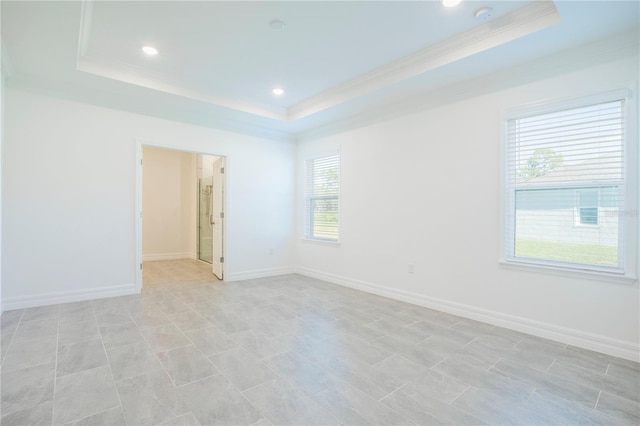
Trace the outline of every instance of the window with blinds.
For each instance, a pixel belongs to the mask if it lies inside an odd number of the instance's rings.
[[[338,242],[339,218],[339,155],[335,154],[306,160],[305,208],[305,238],[317,240]]]
[[[507,119],[506,146],[506,204],[505,256],[507,261],[512,260],[563,267],[624,273],[625,185],[625,99],[613,100]]]

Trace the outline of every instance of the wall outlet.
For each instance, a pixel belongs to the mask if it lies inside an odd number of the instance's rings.
[[[269,255],[273,255],[274,253],[274,249],[272,248],[271,247],[268,251]]]
[[[413,274],[414,272],[414,264],[408,264],[408,273]]]

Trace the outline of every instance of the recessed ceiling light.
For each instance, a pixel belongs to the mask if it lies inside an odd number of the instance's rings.
[[[490,7],[484,7],[482,8],[477,10],[474,15],[477,20],[483,21],[487,21],[492,17],[493,13],[493,9]]]
[[[284,94],[284,90],[281,88],[274,88],[272,91],[273,94],[277,96],[280,96]]]
[[[461,3],[461,0],[442,0],[442,4],[446,7],[454,7]]]
[[[284,22],[276,19],[269,22],[269,27],[274,30],[283,30],[285,27],[286,26]]]
[[[142,47],[143,52],[148,55],[153,56],[158,54],[158,50],[151,46],[147,46],[149,45]]]

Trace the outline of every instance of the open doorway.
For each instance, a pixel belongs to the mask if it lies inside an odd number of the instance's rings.
[[[225,176],[226,156],[186,151],[170,147],[138,143],[136,206],[136,259],[139,266],[136,275],[136,285],[141,291],[143,284],[143,263],[145,267],[145,280],[148,276],[149,266],[153,266],[154,270],[171,269],[178,265],[182,268],[189,266],[189,271],[199,271],[201,280],[203,271],[216,281],[224,279],[226,181]]]

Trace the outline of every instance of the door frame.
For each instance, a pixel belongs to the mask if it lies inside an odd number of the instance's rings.
[[[224,254],[225,243],[224,239],[225,211],[225,180],[226,175],[225,171],[226,161],[226,157],[218,157],[213,163],[211,210],[212,215],[216,215],[215,220],[221,224],[214,224],[211,231],[212,241],[212,272],[218,279],[223,280],[225,275]],[[220,207],[216,212],[213,207]],[[216,229],[218,234],[218,238],[216,238]]]
[[[228,272],[226,267],[228,258],[227,250],[229,238],[229,231],[228,223],[230,215],[229,191],[230,177],[229,168],[230,170],[231,157],[228,153],[224,153],[212,151],[204,151],[175,144],[162,143],[146,140],[136,139],[135,188],[134,222],[135,226],[135,286],[136,292],[140,293],[143,286],[142,271],[143,255],[142,251],[143,231],[142,217],[143,209],[143,151],[144,147],[158,148],[187,153],[209,155],[221,157],[225,158],[225,178],[223,182],[223,201],[225,216],[222,227],[222,237],[223,241],[222,254],[225,260],[223,267],[223,281]]]

